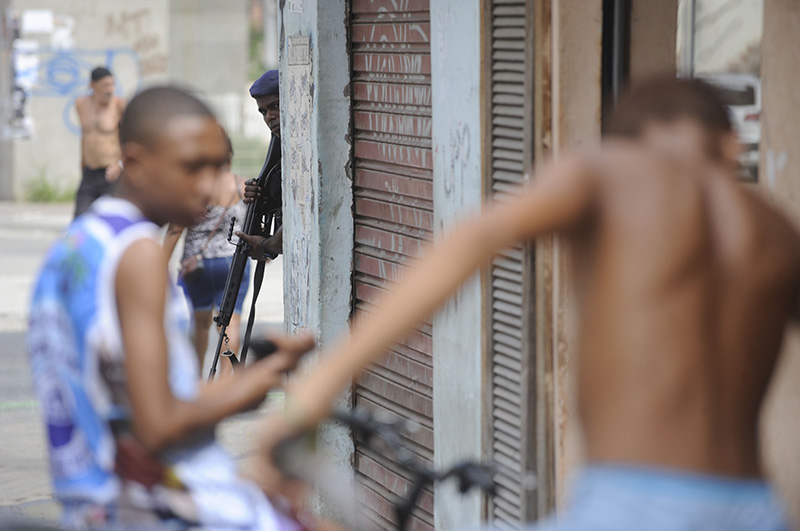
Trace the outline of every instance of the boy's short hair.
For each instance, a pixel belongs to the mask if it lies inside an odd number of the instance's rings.
[[[139,93],[128,103],[120,123],[119,138],[121,146],[131,141],[147,146],[152,146],[160,131],[164,129],[169,121],[178,116],[189,116],[206,117],[216,120],[212,111],[201,100],[182,89],[169,86],[160,86],[147,89]]]
[[[104,67],[100,66],[95,68],[91,72],[90,76],[92,82],[95,82],[106,77],[113,76],[110,70]]]
[[[606,124],[605,135],[613,137],[632,138],[640,137],[647,125],[654,123],[668,123],[683,118],[688,118],[697,122],[710,134],[712,140],[733,130],[730,115],[717,89],[707,83],[697,79],[681,79],[666,76],[651,79],[635,86],[621,97]]]

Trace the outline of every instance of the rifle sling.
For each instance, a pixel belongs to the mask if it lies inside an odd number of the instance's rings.
[[[240,355],[240,361],[243,365],[246,360],[248,350],[252,331],[255,319],[255,307],[263,280],[266,262],[258,261],[256,267],[254,278],[253,294],[250,312],[247,324]]]

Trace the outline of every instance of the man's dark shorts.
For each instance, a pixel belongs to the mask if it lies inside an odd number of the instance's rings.
[[[82,179],[76,194],[76,204],[74,217],[77,217],[87,210],[94,200],[107,193],[111,189],[111,184],[106,179],[106,168],[92,169],[84,166],[83,169]]]

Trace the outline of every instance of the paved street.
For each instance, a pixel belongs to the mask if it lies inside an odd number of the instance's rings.
[[[20,516],[54,522],[58,516],[57,505],[52,502],[41,423],[31,385],[25,345],[25,330],[31,286],[48,247],[71,219],[72,205],[26,205],[0,202],[0,323],[0,431],[2,438],[0,451],[0,525],[9,518]],[[257,330],[279,327],[282,320],[282,263],[279,259],[268,267],[257,308]],[[237,457],[249,449],[259,413],[250,413],[228,421],[220,428],[220,438]],[[212,336],[209,348],[216,347],[216,338]]]

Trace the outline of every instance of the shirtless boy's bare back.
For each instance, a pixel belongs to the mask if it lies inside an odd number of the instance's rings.
[[[76,99],[75,106],[81,128],[81,163],[82,179],[77,193],[75,217],[83,213],[94,200],[107,192],[112,184],[121,173],[121,154],[119,140],[119,124],[125,109],[125,101],[114,94],[114,80],[111,72],[99,66],[91,72],[91,94]]]
[[[551,233],[561,234],[576,250],[576,281],[580,318],[578,395],[587,452],[586,476],[576,489],[576,514],[562,521],[566,529],[779,529],[786,523],[772,492],[762,481],[756,445],[758,413],[786,327],[795,310],[800,286],[800,236],[774,208],[738,185],[735,177],[739,146],[723,104],[711,88],[699,82],[667,79],[645,84],[622,101],[609,127],[611,140],[593,152],[572,154],[536,174],[532,185],[515,203],[491,206],[480,218],[465,223],[432,249],[373,313],[354,325],[351,337],[333,348],[319,369],[296,381],[287,400],[289,414],[271,419],[269,440],[320,420],[345,382],[442,303],[474,271],[507,245]]]
[[[600,171],[592,179],[596,190],[587,225],[572,239],[579,257],[577,271],[583,286],[578,302],[581,318],[579,381],[579,405],[590,462],[624,462],[735,476],[760,476],[756,446],[756,424],[761,402],[800,284],[800,240],[789,224],[766,203],[737,184],[734,171],[714,164],[689,164],[661,159],[658,153],[643,153],[626,148],[604,150]],[[678,125],[686,135],[700,128],[690,121]]]

